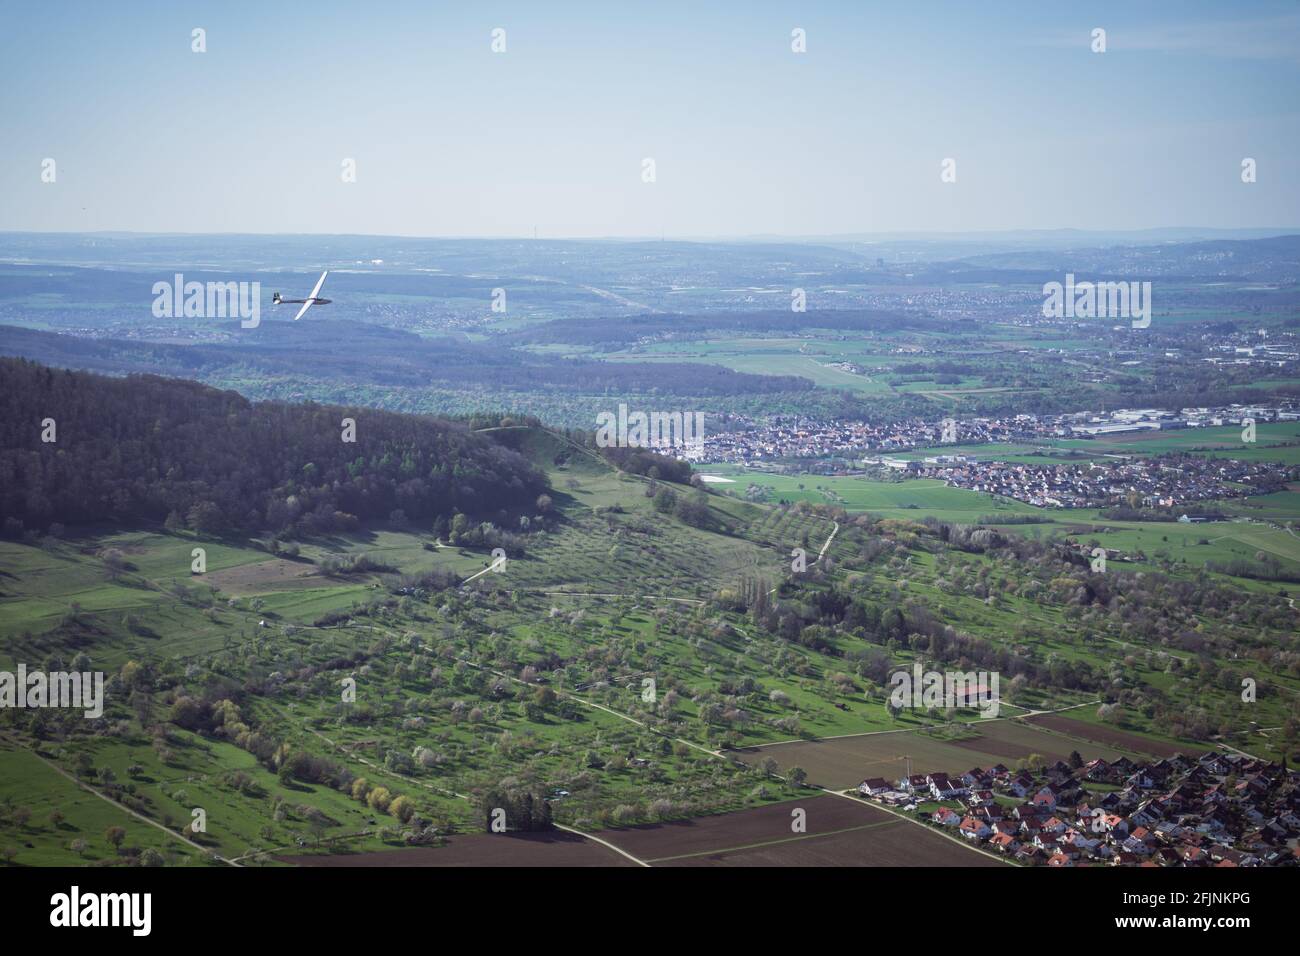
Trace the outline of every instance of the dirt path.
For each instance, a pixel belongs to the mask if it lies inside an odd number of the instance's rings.
[[[553,824],[555,828],[581,837],[604,846],[642,867],[651,868],[651,864],[621,849],[615,845],[603,839],[576,829],[557,823]]]
[[[238,867],[239,865],[235,860],[222,857],[210,848],[201,845],[181,835],[161,824],[119,803],[98,790],[86,784],[56,764],[43,757],[32,748],[22,747],[52,770],[68,780],[81,789],[101,799],[123,812],[165,833],[170,837],[186,844],[206,855],[211,854],[218,860],[229,865]],[[15,746],[24,746],[6,736],[4,739]]]
[[[817,560],[820,562],[830,546],[840,527],[838,522],[833,522],[834,528],[820,550]]]

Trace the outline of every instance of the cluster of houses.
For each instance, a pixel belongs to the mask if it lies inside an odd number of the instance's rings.
[[[1068,429],[1058,424],[1059,418],[1022,413],[1000,417],[930,420],[916,418],[879,424],[831,417],[796,415],[779,415],[761,419],[733,415],[722,429],[710,431],[702,461],[744,464],[763,464],[790,458],[833,458],[845,467],[867,464],[906,468],[906,460],[885,457],[861,458],[864,452],[896,453],[956,443],[966,445],[1035,440],[1068,434]]]
[[[1084,411],[1053,415],[1021,413],[987,417],[933,420],[915,418],[892,422],[877,423],[811,415],[776,415],[761,419],[743,416],[728,416],[714,423],[703,447],[672,449],[670,453],[692,461],[749,465],[768,464],[785,459],[825,459],[839,463],[828,473],[848,473],[863,465],[882,465],[902,470],[977,459],[973,457],[945,455],[942,446],[1049,441],[1059,438],[1091,438],[1133,432],[1233,426],[1242,427],[1246,418],[1258,423],[1300,420],[1300,407],[1288,404],[1267,406],[1238,405],[1179,409],[1120,409],[1103,413]],[[925,448],[935,448],[935,456],[911,461],[890,455]],[[852,363],[837,363],[829,367],[861,373]],[[883,453],[863,459],[863,452]],[[986,461],[997,456],[977,455]]]
[[[1295,475],[1275,464],[1203,457],[1167,456],[1071,464],[979,462],[961,458],[909,464],[909,470],[920,476],[942,480],[951,486],[994,494],[1042,507],[1093,507],[1126,502],[1132,493],[1143,506],[1168,508],[1183,503],[1221,499],[1279,490]]]
[[[1098,759],[1076,767],[1060,761],[1036,773],[1011,770],[1001,764],[956,775],[936,773],[906,777],[892,784],[880,777],[864,780],[858,789],[862,796],[910,810],[923,803],[941,802],[937,810],[917,812],[920,818],[1022,863],[1055,866],[1097,865],[1140,866],[1241,866],[1298,865],[1297,846],[1300,841],[1300,773],[1245,755],[1210,752],[1198,757],[1177,755],[1146,764],[1123,757],[1113,761]]]

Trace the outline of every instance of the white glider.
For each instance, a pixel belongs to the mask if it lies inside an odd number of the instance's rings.
[[[294,318],[294,322],[300,319],[313,304],[328,304],[333,300],[317,297],[328,274],[326,269],[319,278],[309,297],[302,299],[283,299],[278,291],[273,294],[273,304],[302,304],[302,307]]]

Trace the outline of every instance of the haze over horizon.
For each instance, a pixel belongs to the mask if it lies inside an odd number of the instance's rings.
[[[15,5],[0,44],[0,79],[8,93],[0,118],[0,229],[11,231],[328,234],[471,237],[687,238],[986,232],[1072,228],[1113,231],[1179,227],[1276,230],[1300,210],[1300,129],[1291,91],[1300,87],[1300,10],[1290,3],[1185,4],[1135,9],[1111,2],[1073,10],[1012,3],[990,11],[947,2],[909,11],[869,11],[841,2],[803,11],[772,2],[745,6],[745,16],[678,3],[635,15],[575,3],[553,11],[500,3],[466,12],[395,2],[364,18],[350,5],[327,3],[302,11],[231,2],[196,12],[149,1],[122,11],[75,1],[54,7]],[[1244,157],[1257,161],[1257,182],[1240,180]],[[806,30],[807,53],[791,51],[793,29]],[[941,162],[956,159],[956,182],[941,182]],[[1106,29],[1107,52],[1093,53],[1091,33]],[[193,29],[205,30],[206,53],[192,52]],[[56,161],[57,180],[41,181],[45,159]],[[491,51],[496,28],[505,29],[505,53]],[[356,182],[342,182],[341,166],[355,160]],[[641,180],[646,158],[655,161],[655,183]]]
[[[1084,229],[1072,227],[984,230],[893,230],[874,232],[859,231],[823,234],[785,233],[658,235],[585,235],[555,236],[516,234],[429,234],[413,233],[154,230],[92,230],[0,229],[0,235],[92,236],[116,237],[220,237],[319,238],[342,237],[429,240],[436,241],[482,240],[489,241],[612,242],[778,243],[785,242],[808,243],[878,240],[977,239],[1044,238],[1078,236],[1088,239],[1131,237],[1136,240],[1160,241],[1163,236],[1177,234],[1180,240],[1199,237],[1241,239],[1300,235],[1300,226],[1252,226],[1224,228],[1209,226],[1153,226],[1128,229]]]

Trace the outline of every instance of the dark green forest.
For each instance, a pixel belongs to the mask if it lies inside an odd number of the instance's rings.
[[[543,474],[521,455],[462,425],[437,418],[313,404],[253,403],[238,394],[190,382],[142,374],[119,378],[51,368],[21,359],[0,359],[0,518],[8,535],[65,524],[169,522],[207,533],[263,530],[309,534],[350,528],[365,521],[408,521],[420,527],[458,513],[490,520],[530,506],[547,487]],[[344,419],[355,421],[354,441],[345,441]]]

